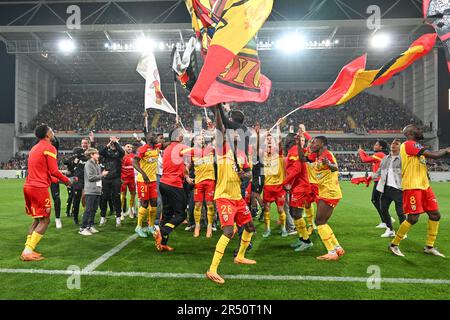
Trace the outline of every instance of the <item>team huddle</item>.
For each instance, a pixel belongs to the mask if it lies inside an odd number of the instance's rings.
[[[104,226],[107,203],[112,202],[116,212],[116,225],[120,227],[126,200],[127,189],[130,193],[129,214],[134,217],[134,197],[138,196],[139,202],[135,232],[141,237],[153,237],[157,251],[174,251],[169,244],[170,233],[186,220],[188,203],[186,186],[193,187],[193,199],[194,237],[200,237],[202,210],[206,209],[206,238],[212,238],[217,216],[222,230],[206,277],[220,285],[225,282],[218,272],[220,262],[231,239],[236,235],[241,239],[234,258],[236,264],[254,265],[256,260],[247,258],[246,254],[256,230],[253,221],[253,213],[262,194],[262,206],[265,229],[261,237],[271,237],[271,204],[276,203],[282,237],[288,236],[287,221],[293,221],[298,238],[291,246],[296,252],[304,252],[313,246],[310,236],[315,229],[326,250],[319,260],[338,261],[346,254],[328,222],[343,197],[339,182],[339,169],[335,156],[328,149],[328,139],[323,136],[312,137],[301,124],[296,131],[292,130],[283,138],[278,125],[275,130],[263,131],[257,125],[251,132],[244,124],[244,113],[234,110],[228,112],[229,104],[213,106],[215,122],[207,119],[208,129],[195,134],[191,142],[184,144],[186,131],[177,125],[169,132],[169,142],[160,134],[145,132],[145,138],[137,148],[132,145],[121,146],[114,136],[108,145],[100,151],[86,144],[84,151],[85,158],[83,173],[69,179],[58,170],[56,148],[51,144],[55,140],[53,130],[45,125],[38,126],[34,132],[39,141],[30,151],[28,167],[29,173],[24,188],[26,211],[33,219],[21,257],[22,261],[36,261],[44,258],[36,249],[50,222],[51,204],[49,190],[50,184],[60,182],[69,186],[82,184],[85,209],[79,231],[81,235],[88,236],[99,231],[95,227],[95,215],[100,205],[101,215],[99,226]],[[388,215],[390,200],[379,206],[385,192],[394,183],[400,191],[402,214],[406,215],[396,233],[391,229],[389,235],[395,237],[388,249],[398,256],[404,256],[398,246],[409,230],[418,220],[420,214],[425,213],[429,216],[425,253],[443,256],[434,246],[439,226],[440,216],[436,198],[430,186],[425,158],[435,159],[450,155],[450,148],[435,152],[430,151],[418,142],[424,138],[421,129],[414,124],[403,129],[407,141],[401,145],[398,157],[401,161],[399,174],[394,177],[393,165],[380,162],[385,154],[365,158],[366,162],[376,163],[374,173],[381,174],[375,186],[378,191],[382,181],[386,184],[374,202],[387,229],[393,227],[380,212]],[[158,218],[158,201],[162,201],[162,209]]]

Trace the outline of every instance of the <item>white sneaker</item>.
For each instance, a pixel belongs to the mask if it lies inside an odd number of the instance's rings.
[[[93,234],[100,232],[95,228],[92,226],[93,227],[89,227],[88,230],[90,232]]]
[[[386,224],[384,223],[380,223],[380,224],[376,226],[376,228],[383,229],[387,228],[386,227]]]
[[[380,236],[383,238],[391,238],[395,237],[395,232],[392,230],[388,228],[387,228],[385,232],[386,233],[384,233]]]
[[[191,230],[195,229],[195,225],[189,225],[183,230],[188,231],[193,231]]]
[[[212,231],[215,232],[217,231],[217,227],[213,225],[212,227]]]
[[[101,217],[100,221],[99,226],[103,226],[106,225],[106,218],[105,217]]]
[[[86,236],[90,236],[93,234],[87,229],[80,229],[78,233],[81,235]]]
[[[388,249],[394,254],[397,256],[404,257],[404,255],[400,250],[398,246],[395,246],[389,245]]]
[[[434,247],[432,248],[424,247],[424,253],[445,258],[445,255],[441,253],[435,248]]]
[[[116,219],[116,227],[120,227],[121,225],[121,219],[122,218],[118,217]]]
[[[125,217],[126,213],[124,212],[122,212],[120,218],[121,221],[124,221],[125,219]]]
[[[60,218],[56,218],[58,219],[55,219],[56,229],[61,229],[62,227],[62,223]]]

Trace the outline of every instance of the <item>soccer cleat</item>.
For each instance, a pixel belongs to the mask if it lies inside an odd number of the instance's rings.
[[[144,229],[142,227],[138,226],[135,229],[135,231],[138,235],[139,237],[144,238],[148,237],[148,235],[145,231],[144,233]]]
[[[395,237],[395,233],[394,231],[389,229],[388,227],[385,232],[386,233],[384,233],[380,236],[383,238],[391,238]]]
[[[288,237],[288,232],[286,230],[282,230],[281,233],[281,237],[284,237],[282,238],[287,237]]]
[[[296,248],[300,246],[303,242],[298,238],[297,238],[296,242],[291,244],[290,245],[291,248]]]
[[[194,237],[197,238],[199,237],[200,233],[200,226],[196,226],[194,230]]]
[[[57,218],[55,219],[56,229],[61,229],[62,227],[62,223],[60,218]]]
[[[245,258],[241,258],[235,257],[234,259],[234,263],[237,264],[253,265],[257,263],[255,262],[257,261],[249,259]]]
[[[219,275],[216,273],[212,273],[214,272],[207,271],[206,273],[206,277],[210,280],[216,283],[220,284],[224,284],[225,282],[223,278]]]
[[[212,236],[212,227],[210,226],[207,227],[206,238],[211,238]]]
[[[101,226],[105,226],[106,225],[106,221],[107,221],[105,217],[101,217],[99,225],[101,228]]]
[[[339,257],[341,257],[345,254],[345,250],[341,247],[335,249],[336,253]]]
[[[80,229],[78,233],[79,234],[85,236],[90,236],[93,234],[87,229]]]
[[[445,258],[445,255],[439,252],[436,248],[432,247],[430,248],[426,246],[425,248],[424,246],[424,253]]]
[[[122,218],[118,217],[116,219],[116,227],[120,227],[121,225],[121,219]]]
[[[386,228],[386,224],[384,223],[380,223],[380,224],[375,227],[375,228],[384,229]]]
[[[270,230],[266,230],[263,234],[262,236],[263,238],[267,238],[270,237],[271,233],[271,231]]]
[[[195,225],[189,225],[183,230],[188,231],[192,231],[195,227]]]
[[[154,234],[153,232],[153,237],[155,241],[155,245],[158,251],[163,251],[162,248],[162,238],[161,234],[159,230],[155,230]]]
[[[88,228],[88,231],[92,233],[93,234],[100,232],[94,227],[92,226]]]
[[[318,260],[329,261],[338,261],[339,259],[339,257],[337,253],[333,254],[331,253],[327,253],[327,254],[317,257]]]
[[[171,247],[167,245],[162,245],[161,244],[160,249],[157,250],[161,252],[167,251],[170,252],[175,250]]]
[[[293,250],[296,252],[302,252],[306,251],[311,248],[313,247],[313,243],[312,242],[308,243],[306,243],[302,241],[299,242],[301,242],[300,246],[297,247]]]
[[[217,227],[213,225],[212,230],[214,232],[218,231],[217,230]]]
[[[146,232],[149,236],[152,235],[153,235],[156,230],[155,226],[148,226],[147,228],[143,229],[145,233]]]
[[[120,218],[121,221],[124,221],[125,219],[125,214],[127,213],[122,212]]]
[[[296,230],[295,229],[287,231],[289,236],[296,235],[298,234]]]
[[[391,244],[392,245],[389,245],[388,249],[395,255],[401,257],[405,257],[405,255],[400,251],[399,247]]]
[[[25,261],[39,261],[45,259],[41,255],[36,253],[37,252],[32,252],[28,254],[22,253],[20,257],[20,260]]]

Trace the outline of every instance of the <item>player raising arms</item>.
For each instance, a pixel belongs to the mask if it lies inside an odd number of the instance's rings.
[[[51,143],[54,138],[54,134],[51,128],[46,125],[40,125],[35,130],[35,135],[40,141],[30,150],[28,161],[28,175],[23,189],[26,207],[26,213],[34,219],[32,224],[29,229],[26,244],[20,258],[23,261],[36,261],[44,259],[42,255],[36,252],[35,249],[45,233],[50,222],[51,204],[49,188],[53,180],[57,179],[68,185],[72,184],[70,179],[61,173],[58,169],[56,149]]]
[[[316,158],[314,166],[319,189],[319,195],[317,205],[317,213],[315,221],[317,226],[319,235],[329,253],[316,258],[320,260],[332,260],[337,261],[345,252],[338,242],[328,222],[332,214],[334,209],[337,205],[342,197],[342,193],[339,185],[338,174],[338,169],[337,162],[334,156],[327,148],[328,142],[325,136],[320,136],[313,139],[311,145],[311,152],[315,154]]]
[[[214,157],[214,147],[206,145],[203,131],[202,134],[195,136],[194,148],[189,151],[192,158],[192,162],[194,166],[195,179],[194,194],[194,201],[195,205],[194,210],[195,227],[194,232],[194,237],[199,237],[200,231],[201,210],[203,206],[203,202],[206,201],[207,209],[207,222],[208,220],[206,237],[208,238],[212,237],[212,226],[215,213],[214,200],[215,180]]]
[[[434,245],[438,232],[441,216],[439,210],[437,201],[429,182],[426,158],[437,159],[450,155],[450,148],[445,149],[435,152],[428,151],[426,147],[423,146],[418,142],[424,139],[423,132],[417,125],[413,124],[404,128],[403,133],[408,140],[401,145],[400,154],[402,162],[402,173],[403,207],[404,213],[408,217],[400,226],[395,238],[392,242],[389,248],[396,256],[404,256],[398,247],[401,241],[413,225],[417,223],[421,214],[427,213],[428,217],[428,222],[426,246],[424,248],[425,253],[437,256],[446,257],[436,249]]]
[[[244,228],[238,253],[234,261],[237,264],[256,264],[256,261],[245,258],[245,253],[250,243],[252,236],[255,231],[250,211],[242,197],[241,188],[241,179],[251,177],[251,170],[245,155],[242,157],[237,155],[236,145],[232,142],[238,138],[233,134],[225,134],[222,105],[214,108],[216,120],[216,125],[217,181],[214,199],[215,199],[223,232],[216,246],[215,252],[209,269],[206,274],[207,278],[217,283],[222,284],[226,281],[217,273],[217,270],[226,248],[234,235],[234,223]],[[235,145],[233,150],[230,145]]]
[[[276,145],[275,147],[275,140],[271,133],[268,133],[266,139],[266,149],[264,152],[263,160],[265,180],[265,184],[263,190],[264,212],[264,219],[266,230],[262,235],[265,239],[271,235],[270,222],[270,214],[271,204],[275,201],[281,224],[281,236],[285,237],[289,236],[286,230],[286,214],[284,210],[286,192],[283,188],[283,184],[286,176],[282,145],[281,132],[278,126],[279,138],[278,148]]]
[[[162,147],[155,134],[148,132],[146,135],[146,144],[140,147],[133,159],[133,167],[138,173],[137,181],[138,197],[140,201],[140,205],[138,211],[137,225],[135,231],[140,237],[147,237],[147,232],[153,234],[155,230],[154,225],[157,212],[157,200],[158,196],[157,187],[157,179],[156,175],[159,153]],[[147,216],[148,222],[148,228],[146,229],[142,228],[143,220]]]
[[[130,144],[126,144],[124,148],[125,155],[122,160],[121,181],[122,179],[121,192],[122,219],[125,215],[127,188],[130,193],[130,197],[128,214],[131,219],[135,216],[134,210],[134,206],[136,193],[136,186],[134,170],[133,164],[133,160],[135,155],[133,151],[134,147]]]

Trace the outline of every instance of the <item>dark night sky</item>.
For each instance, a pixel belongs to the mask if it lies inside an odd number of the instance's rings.
[[[0,42],[0,123],[14,123],[14,104],[15,82],[15,56],[6,54],[6,48],[3,42]]]

